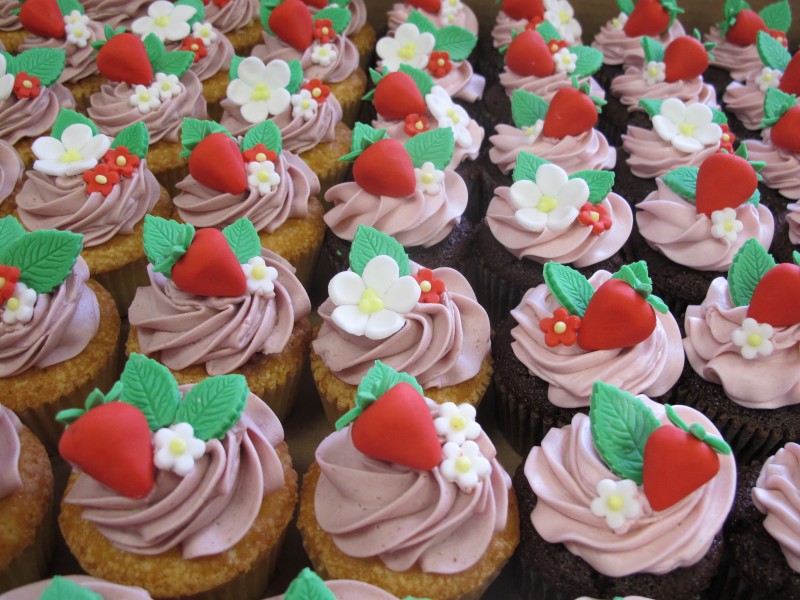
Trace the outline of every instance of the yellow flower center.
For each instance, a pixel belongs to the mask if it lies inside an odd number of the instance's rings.
[[[456,7],[459,0],[448,0],[448,4],[452,7]]]
[[[600,215],[597,211],[590,211],[589,214],[591,221],[595,222],[599,221]]]
[[[11,297],[7,302],[7,308],[12,311],[12,312],[17,310],[20,306],[20,302],[18,298]]]
[[[184,454],[187,448],[187,444],[185,440],[176,437],[170,440],[168,444],[169,451],[174,455],[178,456]]]
[[[538,204],[536,208],[541,212],[548,213],[554,209],[558,206],[558,202],[557,198],[552,197],[543,195],[540,199]]]
[[[562,64],[567,65],[571,65],[573,62],[572,55],[568,53],[564,53],[561,57],[561,60]]]
[[[434,182],[434,178],[433,174],[427,172],[422,174],[421,179],[424,184],[430,184]]]
[[[141,92],[138,97],[140,102],[146,103],[150,101],[151,97],[149,91],[144,90],[146,91]]]
[[[571,20],[571,15],[566,11],[560,11],[559,14],[559,18],[562,24],[568,24]]]
[[[127,166],[127,161],[125,157],[123,156],[118,156],[115,160],[115,164],[119,167],[123,167]]]
[[[171,20],[169,15],[163,15],[158,17],[154,21],[155,25],[162,28],[169,26]]]
[[[267,158],[265,154],[261,152],[259,152],[255,157],[257,162],[263,162],[267,160]]]
[[[611,20],[611,24],[615,27],[619,27],[619,26],[621,22],[619,18],[617,17],[616,17]]]
[[[449,108],[447,111],[447,116],[450,118],[454,125],[457,125],[459,122],[459,118],[454,108]]]
[[[257,177],[258,181],[262,183],[267,183],[270,179],[270,175],[267,171],[263,170],[262,170],[257,173]],[[257,266],[253,269],[258,268]]]
[[[6,284],[6,280],[4,277],[0,277],[0,288],[3,288]]]
[[[721,138],[724,143],[728,143],[730,140],[730,135],[727,133],[723,133],[722,138]]]
[[[23,87],[30,89],[33,87],[33,82],[27,79],[22,82]]]
[[[770,82],[774,79],[774,75],[771,73],[767,73],[763,75],[762,80],[767,83]]]
[[[252,268],[251,273],[251,278],[257,280],[264,280],[267,276],[267,266],[257,265]]]
[[[167,81],[163,81],[161,84],[161,89],[165,91],[169,91],[172,87],[172,86],[171,82]]]
[[[211,32],[210,28],[206,27],[202,27],[199,29],[199,33],[201,37],[209,37],[211,33]]]
[[[192,43],[190,47],[191,50],[195,52],[197,52],[199,49],[199,45],[196,43]]]
[[[307,110],[311,105],[311,101],[307,99],[303,99],[301,102],[301,107],[303,110]]]
[[[657,66],[653,66],[649,67],[648,72],[649,76],[651,77],[655,77],[659,74],[659,70]]]
[[[107,177],[99,174],[95,176],[95,182],[101,185],[105,185],[108,181]]]
[[[82,155],[78,150],[70,148],[66,150],[64,154],[60,158],[60,162],[65,163],[69,163],[77,161],[82,160]]]
[[[533,126],[529,126],[525,131],[525,135],[529,137],[535,134],[535,127]]]
[[[621,495],[617,494],[612,494],[607,498],[606,502],[608,509],[614,512],[618,512],[621,511],[624,505],[624,501]]]
[[[377,312],[383,309],[384,304],[382,300],[373,289],[368,288],[363,292],[360,300],[358,306],[361,312],[369,314]]]
[[[452,24],[455,20],[455,15],[453,14],[449,14],[448,17],[448,22]]]
[[[398,52],[398,56],[403,59],[409,60],[415,57],[416,53],[416,46],[414,42],[407,42],[404,46],[400,48]]]
[[[762,336],[756,333],[752,333],[747,336],[746,341],[748,345],[754,347],[758,347],[762,344],[763,340]]]
[[[562,321],[557,321],[554,325],[553,329],[555,333],[560,334],[561,334],[565,332],[567,328],[566,324]]]
[[[83,37],[84,33],[83,30],[75,29],[72,33],[74,37],[80,38]]]
[[[253,91],[251,95],[251,100],[256,101],[267,101],[270,97],[270,90],[265,84],[261,83],[257,83],[254,87]]]
[[[465,473],[469,472],[472,466],[471,461],[468,457],[464,456],[459,456],[455,461],[455,467],[457,471],[461,473]]]
[[[319,55],[323,57],[327,57],[329,53],[328,49],[324,47],[321,47],[319,50]]]
[[[462,415],[458,414],[451,417],[449,425],[450,425],[450,428],[456,431],[461,431],[467,427],[467,421]]]
[[[728,232],[732,231],[734,227],[734,225],[733,221],[725,221],[723,225],[723,229]]]
[[[440,67],[446,66],[445,65],[445,60],[441,58],[440,57],[437,61],[437,65]]]
[[[421,131],[423,130],[424,126],[423,122],[419,120],[417,120],[414,126],[416,130]]]
[[[427,293],[431,291],[432,287],[430,282],[428,281],[423,280],[420,284],[420,288],[422,292]],[[2,287],[3,283],[0,283],[0,287]]]
[[[328,35],[330,30],[329,29],[328,27],[323,27],[321,31],[322,31],[322,34],[326,36]]]
[[[554,53],[558,51],[559,49],[559,47],[557,43],[553,43],[550,47],[552,53]]]
[[[693,136],[694,132],[695,132],[696,128],[695,126],[689,123],[683,122],[678,127],[679,131],[684,135],[689,137]]]
[[[317,98],[321,96],[322,95],[322,91],[320,88],[316,87],[312,90],[312,92],[311,93],[314,98]]]

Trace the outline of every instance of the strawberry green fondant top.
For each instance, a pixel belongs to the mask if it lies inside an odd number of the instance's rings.
[[[83,575],[72,575],[70,576],[56,576],[52,579],[45,580],[20,587],[0,595],[0,600],[151,600],[150,594],[142,588],[119,585],[111,582]]]

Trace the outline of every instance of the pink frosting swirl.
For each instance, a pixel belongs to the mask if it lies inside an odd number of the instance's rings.
[[[707,216],[697,212],[696,207],[673,192],[662,180],[657,178],[657,189],[636,205],[636,219],[639,232],[650,247],[663,254],[673,262],[700,271],[727,271],[740,247],[750,238],[756,238],[763,247],[768,248],[772,242],[774,231],[774,217],[766,206],[746,203],[735,208],[737,221],[744,225],[734,242],[712,236],[713,221]]]
[[[23,485],[18,466],[21,448],[19,436],[22,430],[22,425],[19,419],[13,411],[0,405],[0,500],[7,497],[21,489]]]
[[[770,138],[771,127],[762,131],[762,140],[749,139],[744,142],[747,147],[751,161],[762,161],[767,163],[760,173],[763,177],[765,184],[771,188],[778,190],[784,196],[793,200],[800,200],[800,155],[778,147],[774,146]]]
[[[90,105],[87,111],[89,116],[103,133],[115,136],[123,129],[136,122],[144,122],[149,132],[151,145],[162,140],[173,142],[180,141],[179,133],[184,117],[207,119],[206,103],[201,82],[193,72],[187,71],[179,80],[183,90],[176,96],[163,102],[155,109],[145,114],[141,113],[138,108],[130,104],[130,98],[134,92],[134,87],[127,83],[122,82],[118,83],[112,82],[104,84],[100,91],[90,96]]]
[[[748,130],[761,130],[764,116],[764,104],[765,94],[754,81],[760,70],[750,74],[743,83],[735,81],[728,85],[723,96],[723,101],[727,110],[734,114]]]
[[[325,82],[337,83],[345,80],[358,69],[360,59],[358,50],[350,39],[340,34],[330,44],[336,52],[336,58],[327,66],[316,64],[312,61],[312,53],[317,43],[312,44],[303,53],[265,32],[261,32],[263,43],[254,47],[251,54],[266,63],[277,58],[284,61],[299,60],[302,66],[304,79],[308,80],[317,78]]]
[[[550,347],[546,345],[540,323],[542,319],[551,317],[556,309],[561,306],[544,283],[528,290],[519,306],[510,312],[518,324],[511,332],[513,339],[512,348],[517,359],[528,368],[531,375],[539,377],[548,383],[548,399],[554,405],[562,408],[575,409],[588,406],[594,381],[603,381],[635,394],[646,394],[656,397],[665,394],[678,381],[684,365],[684,357],[678,325],[671,313],[664,314],[656,312],[656,328],[647,339],[629,348],[589,351],[583,350],[579,345]],[[613,275],[600,269],[588,279],[595,291]]]
[[[796,572],[800,571],[800,445],[792,442],[781,449],[773,456],[768,458],[763,466],[755,486],[752,490],[752,499],[758,510],[767,516],[763,522],[764,528],[779,544],[790,568]]]
[[[182,291],[171,281],[147,265],[151,286],[139,287],[128,314],[130,323],[138,328],[138,339],[142,352],[148,355],[160,352],[160,362],[174,370],[180,370],[190,366],[203,364],[210,376],[230,373],[244,364],[257,353],[270,354],[282,352],[291,336],[294,324],[310,314],[310,302],[304,289],[295,276],[293,267],[276,253],[263,249],[261,255],[269,266],[277,269],[278,276],[274,283],[274,293],[259,292],[236,297],[203,297]]]
[[[360,30],[365,26],[367,19],[367,9],[364,0],[350,0],[347,7],[351,14],[350,22],[344,32],[344,35],[351,36]],[[311,5],[308,5],[309,10],[313,16],[321,10]]]
[[[0,2],[0,31],[11,31],[20,30],[22,27],[17,14],[10,12],[19,7],[14,1],[7,1],[5,2]]]
[[[570,174],[583,170],[614,169],[617,157],[616,149],[610,145],[604,135],[595,128],[576,137],[567,136],[562,139],[550,138],[540,136],[532,143],[525,130],[510,125],[500,124],[496,127],[497,134],[491,136],[489,140],[492,145],[489,151],[490,160],[500,168],[503,173],[509,173],[515,166],[518,154],[524,151],[556,164]]]
[[[49,132],[61,108],[75,109],[75,102],[71,92],[61,84],[56,83],[50,87],[40,87],[40,93],[37,97],[28,99],[18,99],[13,94],[8,98],[0,103],[0,139],[14,145],[24,137],[35,137]]]
[[[524,473],[538,499],[531,516],[532,523],[541,537],[550,543],[563,543],[570,552],[581,558],[599,572],[611,577],[623,577],[636,573],[666,574],[681,567],[694,565],[704,557],[728,515],[736,492],[736,465],[732,455],[719,455],[720,467],[718,473],[707,483],[676,504],[662,511],[653,511],[640,486],[639,497],[642,501],[642,516],[615,531],[608,527],[604,518],[595,516],[590,509],[591,501],[598,497],[597,485],[602,479],[621,480],[601,460],[593,445],[589,416],[579,413],[573,417],[571,425],[549,430],[540,446],[534,447],[525,462]],[[687,406],[674,406],[676,413],[689,424],[698,423],[710,434],[721,437],[713,423],[702,414]],[[670,424],[663,407],[644,396],[637,396],[648,405],[662,424]]]
[[[407,21],[410,14],[415,10],[421,13],[424,17],[430,21],[438,28],[454,25],[470,31],[473,35],[478,35],[479,25],[477,17],[471,8],[466,3],[462,4],[462,10],[455,14],[452,23],[447,15],[443,14],[442,10],[438,13],[431,13],[421,9],[418,9],[406,3],[400,2],[393,4],[387,13],[388,27],[389,34],[393,34],[398,27]],[[442,7],[444,8],[446,0],[442,0]]]
[[[87,14],[94,20],[115,27],[124,24],[130,30],[130,22],[136,17],[147,14],[147,7],[153,0],[83,0],[82,3]]]
[[[245,192],[237,195],[214,190],[200,183],[190,175],[176,185],[180,192],[173,201],[182,220],[198,227],[224,227],[241,218],[248,218],[258,231],[273,232],[290,218],[305,219],[308,215],[308,199],[320,192],[319,180],[301,158],[289,152],[282,152],[278,158],[274,171],[280,178],[280,182],[274,190],[263,195],[259,193],[257,187],[249,186]]]
[[[472,137],[472,143],[467,146],[463,146],[456,142],[454,148],[453,156],[448,166],[450,169],[454,169],[466,159],[477,160],[485,133],[483,128],[474,119],[470,119],[467,128]],[[405,131],[405,120],[386,121],[378,115],[377,119],[372,121],[372,126],[377,129],[386,129],[389,137],[405,144],[410,138]],[[429,130],[433,130],[438,129],[439,125],[435,118],[428,112],[426,116],[428,120]]]
[[[564,230],[556,231],[546,228],[540,232],[533,232],[521,226],[515,216],[516,209],[511,200],[510,187],[500,187],[495,190],[495,195],[487,209],[486,222],[495,238],[510,252],[519,259],[527,258],[540,263],[551,261],[572,265],[579,268],[589,266],[605,260],[618,252],[626,242],[632,230],[633,216],[629,205],[621,196],[612,192],[600,204],[612,219],[612,227],[599,235],[592,234],[590,228],[581,224],[576,220]]]
[[[352,385],[358,385],[377,359],[396,369],[413,375],[424,388],[451,386],[466,381],[478,374],[489,349],[490,327],[486,312],[477,301],[474,292],[465,278],[455,270],[444,267],[433,270],[434,276],[444,281],[446,290],[439,303],[419,303],[405,316],[405,324],[397,333],[383,340],[371,340],[363,336],[355,336],[345,332],[336,326],[330,318],[335,306],[329,298],[319,307],[318,312],[323,322],[316,339],[312,343],[314,351],[320,356],[327,367],[341,380]],[[412,263],[412,274],[420,268]]]
[[[333,594],[336,600],[398,600],[397,597],[375,586],[363,582],[352,580],[334,580],[324,582],[326,586]],[[279,595],[265,600],[284,600],[285,595]]]
[[[481,479],[472,493],[464,493],[453,483],[446,481],[438,465],[428,472],[366,457],[353,446],[349,427],[331,434],[320,443],[315,455],[321,471],[315,494],[315,514],[320,527],[332,536],[334,543],[343,553],[356,558],[378,557],[392,571],[405,571],[416,565],[424,572],[449,574],[462,572],[478,562],[490,544],[494,533],[504,530],[508,514],[508,494],[511,484],[510,478],[496,459],[496,449],[483,431],[476,440],[484,457],[490,461],[491,473]],[[438,406],[429,402],[432,419],[439,415]]]
[[[46,38],[31,34],[25,37],[23,43],[18,47],[18,52],[34,48],[63,49],[66,54],[65,66],[61,76],[58,81],[64,84],[77,82],[87,77],[98,73],[95,59],[96,51],[88,44],[82,48],[73,43],[69,42],[64,38]],[[86,27],[91,36],[86,38],[91,42],[104,39],[103,24],[97,21],[90,21]]]
[[[639,106],[639,100],[644,98],[658,100],[664,100],[675,97],[685,103],[699,102],[714,108],[719,108],[714,87],[705,83],[701,75],[690,80],[682,80],[675,82],[660,82],[649,86],[642,76],[642,67],[631,66],[626,69],[625,73],[614,78],[611,83],[611,92],[618,97],[623,105],[628,107],[628,112],[641,111],[645,110]]]
[[[622,600],[650,600],[652,599],[644,597],[638,596],[627,596],[622,598]],[[584,596],[581,597],[576,600],[596,600],[596,599]]]
[[[740,328],[747,315],[748,306],[734,306],[730,298],[727,279],[719,277],[712,282],[702,305],[691,305],[686,309],[685,324],[686,337],[683,342],[687,358],[693,369],[704,379],[723,387],[726,395],[739,405],[752,409],[775,409],[800,403],[800,372],[797,368],[797,357],[800,350],[800,323],[789,327],[776,327],[770,340],[773,345],[773,352],[768,356],[760,356],[751,360],[745,359],[732,340],[733,333]]]
[[[84,235],[83,243],[85,248],[101,245],[119,234],[126,235],[131,234],[134,228],[155,205],[160,197],[160,187],[154,175],[146,167],[146,161],[142,159],[130,178],[121,178],[119,183],[113,187],[110,194],[106,196],[99,192],[88,193],[82,174],[74,176],[51,176],[31,169],[27,173],[27,179],[16,198],[20,220],[28,230],[52,229],[67,230]]]
[[[628,37],[622,27],[615,26],[612,20],[601,27],[591,46],[603,52],[605,65],[640,66],[644,64],[644,51],[641,44],[641,36]],[[656,38],[664,47],[674,39],[685,35],[685,31],[681,23],[676,19],[666,32]]]
[[[119,585],[103,580],[81,575],[63,577],[98,595],[103,600],[152,600],[150,594],[142,588]],[[45,591],[53,582],[52,578],[17,588],[0,596],[1,600],[38,600]]]
[[[521,76],[514,73],[505,66],[499,76],[499,81],[504,86],[506,93],[510,96],[515,89],[519,89],[536,94],[549,103],[558,90],[567,87],[572,87],[572,78],[564,72],[556,72],[551,75],[543,77],[529,76]],[[588,82],[590,86],[590,94],[605,100],[606,92],[593,77],[581,79],[581,83]]]
[[[225,35],[217,31],[217,38],[207,48],[207,55],[192,64],[190,69],[202,82],[221,72],[227,71],[230,65],[234,52],[232,44]],[[166,47],[168,51],[172,51],[179,50],[182,46],[182,41],[176,42],[167,42]]]
[[[24,166],[20,157],[12,145],[0,139],[0,204],[13,193],[23,174]]]
[[[789,238],[792,244],[796,245],[800,245],[800,203],[791,203],[787,205],[788,211],[786,217],[789,227]]]
[[[443,240],[461,220],[467,205],[468,197],[467,187],[460,175],[450,169],[446,169],[439,194],[429,194],[417,189],[411,196],[400,198],[374,195],[364,190],[355,182],[347,182],[333,186],[325,193],[325,200],[333,204],[333,208],[325,214],[324,220],[333,233],[341,239],[352,240],[360,224],[371,226],[393,237],[405,247],[423,246],[430,247]]]
[[[662,176],[671,171],[681,166],[699,166],[707,158],[719,150],[720,144],[706,146],[698,153],[685,153],[677,149],[669,142],[662,139],[655,131],[629,125],[626,134],[622,134],[623,148],[628,154],[627,163],[634,175],[641,178],[650,179]]]
[[[241,29],[251,24],[254,20],[258,18],[259,6],[259,0],[232,0],[223,7],[221,9],[216,3],[210,2],[205,6],[205,13],[206,21],[211,23],[214,27],[224,33],[228,33],[238,29]]]
[[[98,331],[100,316],[98,301],[93,291],[85,284],[89,278],[88,264],[79,256],[71,274],[51,293],[37,295],[33,317],[28,323],[11,325],[0,321],[0,378],[15,376],[33,367],[41,369],[67,360],[81,353]]]
[[[500,10],[497,15],[495,24],[491,32],[494,48],[498,49],[511,43],[512,39],[512,33],[516,31],[524,31],[528,23],[528,19],[514,19],[502,10]]]
[[[251,392],[240,420],[222,438],[207,441],[204,455],[195,462],[194,469],[183,478],[170,471],[157,470],[154,488],[146,497],[139,499],[128,498],[108,488],[85,474],[80,474],[64,501],[83,508],[82,518],[91,523],[116,547],[126,552],[143,555],[157,555],[179,546],[185,560],[218,554],[232,548],[249,530],[258,515],[264,497],[282,489],[285,483],[283,468],[275,447],[283,442],[284,432],[279,420],[269,407]],[[192,384],[179,387],[182,394],[187,394]]]
[[[716,47],[712,51],[713,56],[712,65],[729,71],[732,78],[737,81],[745,81],[749,75],[762,70],[763,65],[755,44],[744,46],[739,46],[728,41],[722,34],[718,26],[712,26],[704,41],[716,43]]]

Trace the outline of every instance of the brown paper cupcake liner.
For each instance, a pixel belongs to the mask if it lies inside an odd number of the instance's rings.
[[[116,303],[121,316],[125,316],[138,288],[149,285],[149,278],[147,272],[148,262],[146,258],[142,258],[119,269],[110,272],[94,274],[94,278],[109,291]]]
[[[366,91],[367,85],[367,77],[365,71],[359,68],[342,82],[328,84],[332,94],[336,97],[340,104],[343,112],[342,122],[352,129],[357,119],[362,99]]]
[[[5,570],[0,573],[0,595],[10,590],[44,579],[47,575],[53,556],[55,538],[53,502],[50,506],[36,532],[33,542],[8,564]]]

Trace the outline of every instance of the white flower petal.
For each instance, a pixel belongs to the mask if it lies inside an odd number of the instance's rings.
[[[341,329],[348,333],[358,336],[364,335],[367,323],[370,315],[364,313],[359,310],[358,306],[347,305],[337,307],[332,313],[331,317],[334,323]]]
[[[11,94],[13,90],[14,79],[15,80],[14,76],[9,74],[4,75],[0,76],[0,101],[6,100]]]
[[[537,206],[542,195],[540,188],[534,182],[527,180],[521,180],[514,183],[510,188],[510,197],[512,204],[516,209],[533,208]]]
[[[61,136],[61,141],[65,148],[68,149],[82,150],[85,145],[87,145],[92,138],[94,134],[89,126],[81,123],[68,126],[63,132]]]
[[[166,0],[156,0],[149,5],[148,10],[148,15],[154,18],[171,15],[176,6]]]
[[[675,136],[679,134],[679,130],[676,124],[669,119],[661,115],[657,115],[652,118],[653,127],[656,133],[665,141],[671,141]]]
[[[722,136],[722,129],[717,123],[710,123],[701,126],[696,129],[693,136],[705,145],[712,145],[718,143]]]
[[[187,37],[191,33],[191,29],[187,22],[173,21],[163,30],[165,39],[171,41],[180,41]]]
[[[243,118],[250,123],[260,123],[268,118],[269,112],[268,103],[265,101],[250,101],[242,106],[240,110]]]
[[[420,36],[420,32],[417,26],[411,23],[403,23],[396,29],[394,37],[398,46],[402,46],[410,42],[416,43],[417,40]],[[382,38],[385,39],[392,39],[390,38]]]
[[[384,339],[392,335],[401,329],[405,323],[405,319],[394,311],[384,309],[370,314],[365,329],[365,334],[368,339],[379,340]]]
[[[186,22],[193,18],[197,12],[195,8],[189,5],[185,5],[175,4],[170,14],[172,20]]]
[[[330,281],[328,287],[328,293],[331,300],[336,306],[349,305],[358,305],[362,295],[366,288],[362,279],[359,275],[351,271],[345,271],[337,274]]]
[[[693,153],[698,152],[703,149],[703,144],[698,140],[693,137],[691,137],[679,134],[674,137],[671,142],[674,147],[679,150],[686,153]]]
[[[81,152],[84,158],[90,158],[99,159],[103,157],[106,152],[110,147],[111,142],[111,138],[103,134],[99,134],[92,137],[83,147]]]
[[[288,64],[282,60],[274,60],[265,66],[264,74],[261,82],[265,84],[272,91],[284,88],[289,85],[291,77],[291,70]]]
[[[554,164],[544,164],[538,168],[536,175],[536,183],[543,196],[558,197],[560,191],[566,184],[568,180],[567,173],[561,168]]]
[[[561,231],[567,228],[574,222],[578,215],[578,209],[571,206],[558,206],[547,214],[547,227],[554,231]]]
[[[697,127],[711,123],[713,119],[713,114],[711,108],[705,104],[697,102],[687,105],[686,111],[685,122]]]
[[[566,183],[558,194],[559,206],[564,205],[579,208],[588,200],[590,193],[588,185],[583,179],[571,179]]]
[[[79,161],[73,161],[69,163],[65,163],[65,170],[63,174],[67,176],[71,176],[83,173],[93,168],[98,164],[98,159],[87,157]]]
[[[537,232],[541,232],[545,227],[547,223],[547,214],[535,208],[524,208],[516,211],[515,217],[520,226],[530,231]]]
[[[241,61],[237,70],[237,74],[240,79],[251,86],[264,82],[266,66],[262,61],[255,57],[250,56]]]
[[[412,276],[404,276],[393,282],[383,297],[384,305],[387,309],[403,314],[410,312],[416,305],[419,299],[421,293],[420,286]]]
[[[382,298],[389,288],[398,280],[399,274],[399,266],[393,258],[385,255],[380,255],[370,260],[365,267],[362,276],[364,284],[367,289],[372,289]]]
[[[237,79],[230,82],[227,88],[226,94],[228,98],[236,104],[241,106],[249,102],[253,92],[253,88],[241,79]]]
[[[38,137],[33,143],[31,148],[34,154],[38,159],[45,160],[59,160],[66,150],[60,140],[52,137]]]
[[[669,98],[662,103],[660,111],[660,114],[676,124],[682,123],[685,119],[687,109],[683,102],[675,98]]]
[[[269,98],[266,102],[267,108],[270,114],[275,115],[281,114],[283,112],[288,108],[291,102],[291,95],[286,89],[280,88],[282,89],[272,89]],[[313,102],[314,107],[310,110],[316,111],[316,102]]]

